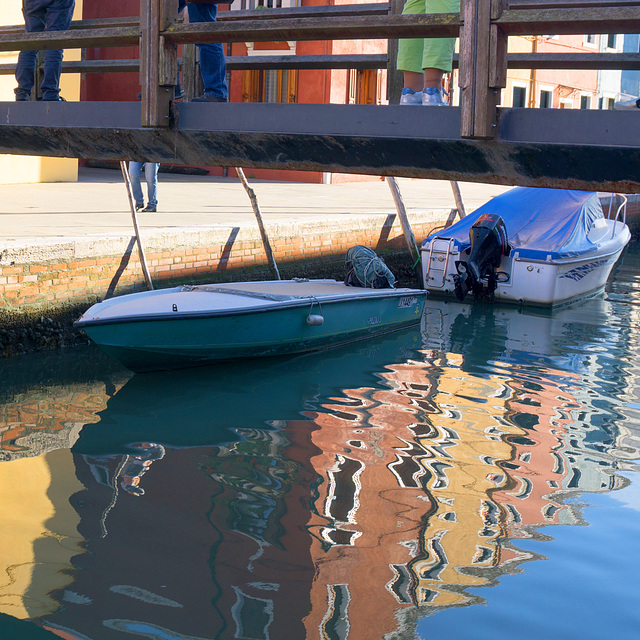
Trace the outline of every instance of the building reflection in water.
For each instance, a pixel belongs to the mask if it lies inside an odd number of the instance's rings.
[[[479,603],[478,587],[488,587],[535,556],[518,548],[517,538],[538,536],[541,525],[581,523],[580,511],[566,498],[579,491],[609,491],[623,482],[616,472],[624,463],[610,454],[616,446],[615,418],[607,407],[616,397],[596,392],[598,381],[614,374],[619,394],[625,389],[624,370],[608,371],[588,358],[591,341],[597,340],[598,318],[571,336],[556,317],[485,310],[475,318],[466,307],[431,305],[423,328],[346,349],[276,363],[131,378],[106,404],[96,420],[90,420],[72,449],[74,469],[60,464],[38,480],[39,495],[48,495],[56,480],[71,476],[66,495],[55,498],[55,511],[70,530],[52,529],[53,515],[38,517],[67,551],[57,570],[50,548],[31,561],[48,564],[66,579],[28,577],[0,592],[0,611],[36,620],[66,637],[106,639],[129,633],[149,637],[212,638],[364,638],[409,633],[420,618],[442,608]],[[38,526],[24,524],[21,535],[33,554],[40,553]],[[2,560],[5,576],[21,559],[15,554]],[[44,595],[38,605],[28,605],[28,595],[39,587]],[[73,507],[73,515],[64,512],[65,497]],[[49,454],[35,458],[46,466]]]

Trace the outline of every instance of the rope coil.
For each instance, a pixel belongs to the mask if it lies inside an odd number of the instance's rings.
[[[362,245],[357,245],[348,250],[345,257],[347,272],[344,283],[350,286],[381,289],[379,288],[394,288],[395,282],[395,277],[381,258],[376,255],[374,251]]]

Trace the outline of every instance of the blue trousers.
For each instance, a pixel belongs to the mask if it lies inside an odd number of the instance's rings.
[[[22,10],[25,21],[25,31],[29,33],[49,31],[63,31],[68,29],[73,15],[75,0],[23,0],[23,6]],[[38,51],[20,51],[15,74],[18,87],[14,90],[17,100],[29,100],[35,81],[35,73]],[[63,55],[63,50],[47,50],[45,54],[44,75],[41,87],[44,100],[59,100],[59,85]]]
[[[204,87],[204,93],[211,96],[228,100],[228,89],[226,81],[226,65],[223,45],[219,43],[197,45],[200,53],[200,66]],[[209,22],[215,22],[217,15],[217,4],[186,4],[186,0],[179,0],[179,12],[187,6],[190,23]]]
[[[129,172],[134,199],[137,205],[144,205],[144,199],[140,179],[143,166],[144,166],[148,195],[148,205],[157,206],[157,192],[159,163],[137,162],[129,162]]]

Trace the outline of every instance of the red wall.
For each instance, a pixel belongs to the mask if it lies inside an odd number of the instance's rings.
[[[135,101],[140,90],[139,73],[91,73],[86,75],[81,87],[81,99],[91,101]],[[83,19],[109,18],[139,16],[139,0],[111,0],[107,2],[100,0],[83,0]],[[103,48],[88,49],[86,54],[88,60],[101,59],[135,59],[139,57],[138,47],[107,47]]]

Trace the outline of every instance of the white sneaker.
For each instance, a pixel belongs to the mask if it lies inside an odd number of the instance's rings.
[[[627,110],[631,110],[640,109],[640,98],[633,98],[635,99],[624,101],[616,102],[614,105],[614,109]]]
[[[402,91],[400,102],[400,105],[422,105],[422,92],[417,92],[409,88],[405,87]]]
[[[426,87],[422,93],[422,100],[421,104],[424,106],[448,106],[448,102],[444,101],[443,93],[442,89],[436,87]]]

